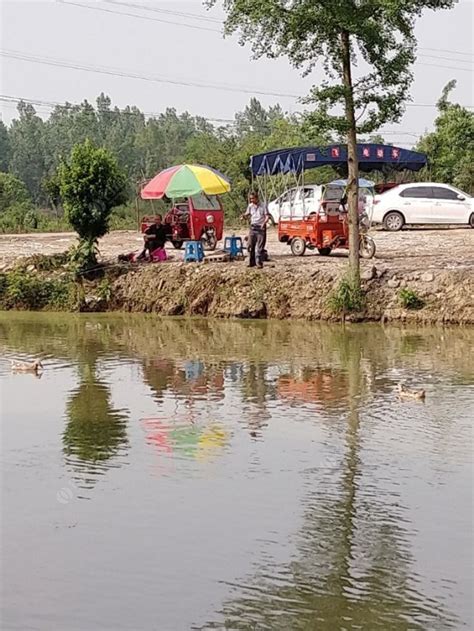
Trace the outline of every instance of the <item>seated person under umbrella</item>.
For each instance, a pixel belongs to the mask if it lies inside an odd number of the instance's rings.
[[[140,255],[137,258],[137,260],[142,260],[147,257],[147,251],[148,253],[148,258],[151,258],[154,251],[160,248],[164,248],[169,232],[169,227],[163,224],[161,215],[156,215],[154,224],[150,225],[144,232],[144,248]]]

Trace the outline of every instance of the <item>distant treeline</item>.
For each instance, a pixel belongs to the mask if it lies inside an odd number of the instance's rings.
[[[257,99],[252,99],[243,112],[237,113],[232,123],[212,123],[204,118],[168,109],[160,115],[148,117],[136,107],[112,108],[111,99],[102,93],[93,105],[86,101],[78,105],[57,105],[46,120],[38,116],[33,105],[23,102],[18,104],[18,116],[8,127],[0,121],[0,214],[0,231],[39,229],[59,229],[63,227],[62,210],[55,194],[54,175],[60,160],[68,158],[73,146],[89,137],[96,145],[106,147],[112,152],[127,175],[129,183],[129,205],[114,212],[113,227],[133,226],[136,195],[142,182],[164,168],[177,163],[190,162],[208,164],[229,176],[233,184],[233,191],[225,200],[226,213],[231,217],[242,210],[251,182],[249,159],[252,154],[276,148],[309,144],[324,144],[340,140],[321,133],[309,125],[303,115],[285,113],[279,105],[265,109]],[[420,138],[418,148],[427,151],[431,160],[430,177],[460,186],[469,192],[473,185],[474,140],[473,112],[446,101],[451,85],[446,88],[438,105],[439,111],[435,132]],[[325,181],[335,175],[330,169],[318,169],[309,174],[308,181]],[[383,138],[377,136],[370,139],[383,143]],[[416,176],[423,179],[426,174]]]

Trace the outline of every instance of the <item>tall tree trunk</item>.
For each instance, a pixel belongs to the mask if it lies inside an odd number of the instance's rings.
[[[349,235],[349,260],[350,276],[355,286],[360,286],[359,232],[358,201],[358,183],[359,173],[357,151],[356,126],[353,93],[351,66],[351,55],[349,34],[346,30],[341,32],[341,44],[343,71],[343,83],[345,90],[345,111],[349,126],[347,138],[348,160],[348,182],[347,191]]]

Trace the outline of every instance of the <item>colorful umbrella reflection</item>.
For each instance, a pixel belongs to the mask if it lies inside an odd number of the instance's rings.
[[[156,448],[160,453],[172,454],[202,460],[207,460],[225,447],[229,439],[229,434],[221,424],[215,422],[205,426],[194,424],[179,425],[156,418],[145,418],[140,421],[146,434],[146,442]]]

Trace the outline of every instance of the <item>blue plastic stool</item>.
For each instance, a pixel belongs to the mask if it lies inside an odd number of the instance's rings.
[[[204,258],[204,253],[203,246],[201,241],[185,241],[185,247],[184,262],[201,262]]]
[[[225,238],[224,247],[224,252],[228,253],[232,259],[241,256],[243,259],[243,243],[241,237],[232,236]]]

